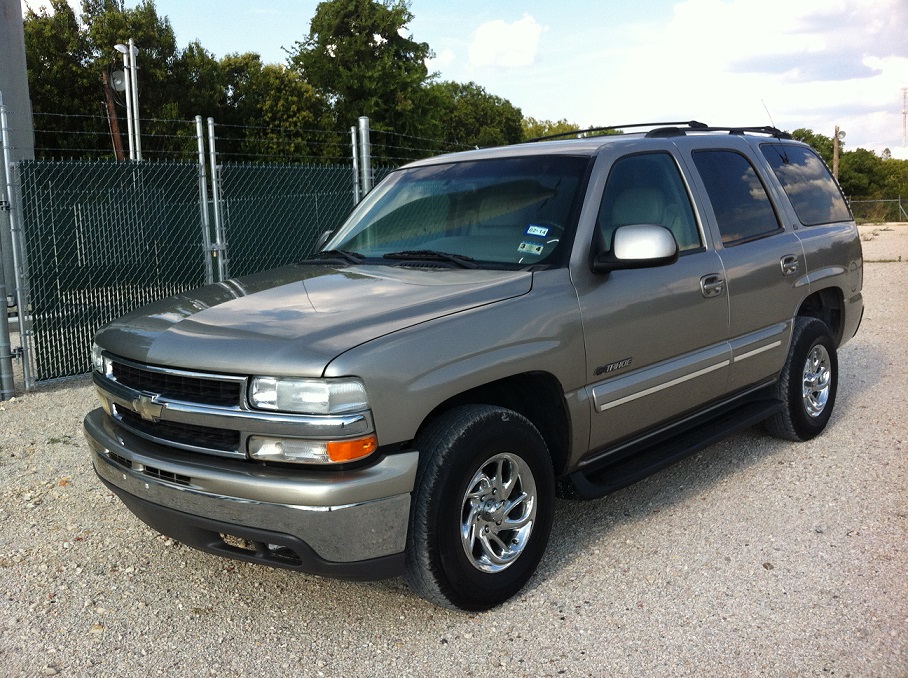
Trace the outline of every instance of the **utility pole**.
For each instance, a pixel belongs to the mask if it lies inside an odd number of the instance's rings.
[[[903,140],[902,145],[903,147],[908,146],[908,87],[902,87],[903,105],[902,109],[903,123]]]
[[[833,161],[832,172],[833,176],[836,180],[838,179],[839,161],[840,131],[839,125],[835,126],[835,131],[833,139]]]
[[[105,70],[102,75],[105,97],[105,101],[107,109],[109,124],[113,147],[117,161],[124,161],[124,156],[118,120],[116,113],[110,84],[108,75]]]

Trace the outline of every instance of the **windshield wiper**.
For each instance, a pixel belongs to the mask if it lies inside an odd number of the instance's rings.
[[[474,259],[468,256],[433,250],[410,250],[393,253],[389,253],[382,256],[389,259],[432,261],[445,261],[453,263],[463,268],[472,269],[478,268],[478,265],[474,263]]]
[[[345,250],[326,250],[315,253],[302,261],[327,260],[339,260],[343,262],[357,265],[362,264],[364,260],[364,256],[356,252]]]

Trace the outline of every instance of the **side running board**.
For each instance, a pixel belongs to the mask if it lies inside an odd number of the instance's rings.
[[[610,460],[607,456],[602,464],[594,468],[577,471],[566,478],[560,486],[561,495],[567,498],[584,499],[595,499],[628,486],[707,447],[712,445],[737,432],[753,426],[781,410],[784,404],[774,399],[746,403],[704,421],[700,420],[671,437],[659,437],[655,441],[650,440],[630,454],[622,454],[620,459]]]

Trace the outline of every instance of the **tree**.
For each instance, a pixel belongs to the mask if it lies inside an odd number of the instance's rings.
[[[851,198],[878,199],[884,197],[883,188],[886,182],[886,173],[885,162],[871,151],[861,148],[842,154],[840,161],[839,182],[844,193]]]
[[[462,84],[448,81],[429,85],[434,110],[431,119],[438,127],[431,132],[446,144],[454,147],[473,146],[484,147],[516,143],[523,139],[522,112],[507,100],[489,93],[485,89],[473,82]]]
[[[564,119],[556,121],[544,120],[540,120],[530,117],[523,120],[523,139],[528,140],[558,134],[574,132],[580,130],[579,126]]]
[[[318,5],[307,36],[296,44],[288,62],[331,104],[336,129],[346,129],[355,124],[359,116],[366,115],[374,128],[407,135],[418,135],[424,131],[428,112],[426,83],[430,78],[424,61],[433,55],[427,44],[418,42],[404,34],[413,16],[404,0],[329,0]]]
[[[83,147],[86,134],[99,134],[107,149],[111,147],[102,137],[108,130],[96,121],[86,117],[63,119],[48,114],[73,113],[98,116],[105,115],[103,92],[100,82],[95,82],[93,73],[88,67],[92,61],[88,38],[79,29],[77,17],[65,0],[51,0],[49,11],[43,6],[39,14],[28,8],[23,25],[30,95],[35,116],[36,149],[50,157],[69,157]]]
[[[812,147],[821,157],[830,168],[833,162],[833,141],[831,137],[827,137],[813,132],[813,130],[803,128],[799,128],[791,132],[791,136],[796,140],[806,143]],[[840,153],[844,146],[844,142],[840,141]]]
[[[282,65],[264,65],[258,74],[247,85],[254,103],[251,109],[255,118],[245,121],[250,127],[243,145],[244,152],[255,159],[267,156],[299,160],[316,158],[335,159],[339,151],[336,136],[324,133],[326,123],[331,124],[327,103],[299,74]]]

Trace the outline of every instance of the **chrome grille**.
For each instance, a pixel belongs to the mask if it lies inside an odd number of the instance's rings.
[[[112,375],[115,380],[123,385],[140,392],[157,394],[165,398],[214,406],[239,407],[242,396],[242,385],[238,382],[191,376],[171,371],[161,371],[135,366],[114,360],[112,367]]]
[[[239,430],[222,429],[174,422],[163,421],[151,422],[144,419],[137,414],[123,407],[116,407],[116,413],[117,417],[125,427],[141,435],[160,441],[194,449],[214,450],[224,452],[237,452],[239,448],[240,436]]]

